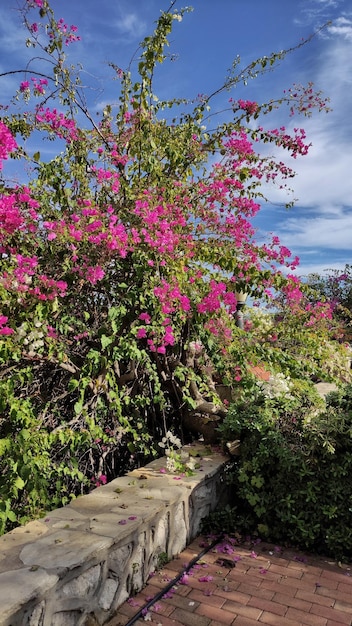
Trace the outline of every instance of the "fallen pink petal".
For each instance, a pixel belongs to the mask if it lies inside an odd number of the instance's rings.
[[[189,576],[186,574],[182,574],[184,575],[180,578],[179,583],[182,585],[188,585],[189,583]]]
[[[213,594],[212,590],[208,589],[207,589],[203,591],[203,595],[206,596],[212,596]]]
[[[209,575],[205,576],[203,576],[198,579],[200,583],[201,582],[211,582],[213,580],[213,576]]]

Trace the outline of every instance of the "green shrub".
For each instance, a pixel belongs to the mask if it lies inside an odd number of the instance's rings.
[[[228,436],[239,437],[241,441],[240,456],[232,477],[236,506],[233,510],[233,523],[249,532],[255,532],[276,542],[290,542],[303,548],[320,552],[339,558],[352,558],[352,528],[351,524],[352,500],[352,385],[329,396],[324,411],[314,400],[314,392],[308,392],[308,386],[300,392],[269,399],[260,393],[245,406],[243,401],[232,405],[222,430]]]

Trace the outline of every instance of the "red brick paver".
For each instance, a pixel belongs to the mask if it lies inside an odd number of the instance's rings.
[[[253,626],[257,624],[277,626],[352,626],[352,568],[347,565],[340,566],[325,558],[301,553],[287,548],[282,549],[265,543],[254,545],[222,542],[203,555],[190,571],[184,584],[177,582],[169,593],[159,600],[134,622],[137,626],[148,623],[152,626]],[[201,553],[204,548],[204,540],[198,538],[181,554],[155,575],[141,592],[121,606],[107,626],[125,626],[149,600],[166,587],[168,583],[184,570],[185,565]]]

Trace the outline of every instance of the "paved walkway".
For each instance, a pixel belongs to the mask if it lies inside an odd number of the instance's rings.
[[[231,541],[220,543],[202,556],[192,567],[186,575],[165,594],[165,590],[172,580],[184,571],[185,566],[195,559],[205,549],[201,539],[197,539],[180,555],[153,576],[143,591],[123,604],[107,626],[124,626],[132,622],[138,626],[149,624],[153,626],[254,626],[259,623],[275,626],[350,626],[352,622],[352,567],[335,563],[326,559],[264,543],[235,545]],[[136,621],[132,620],[143,607],[160,593],[164,596],[148,609]]]

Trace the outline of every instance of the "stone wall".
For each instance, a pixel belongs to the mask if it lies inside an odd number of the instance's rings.
[[[156,569],[160,558],[171,558],[180,552],[199,532],[202,519],[211,511],[227,503],[227,490],[224,478],[225,467],[228,459],[218,452],[210,452],[198,445],[196,449],[200,456],[200,467],[192,477],[179,477],[159,471],[165,466],[165,459],[160,459],[94,490],[89,494],[78,498],[67,506],[50,512],[46,517],[16,529],[0,538],[0,626],[100,626],[110,619],[116,610],[133,592],[141,589],[151,573]]]

